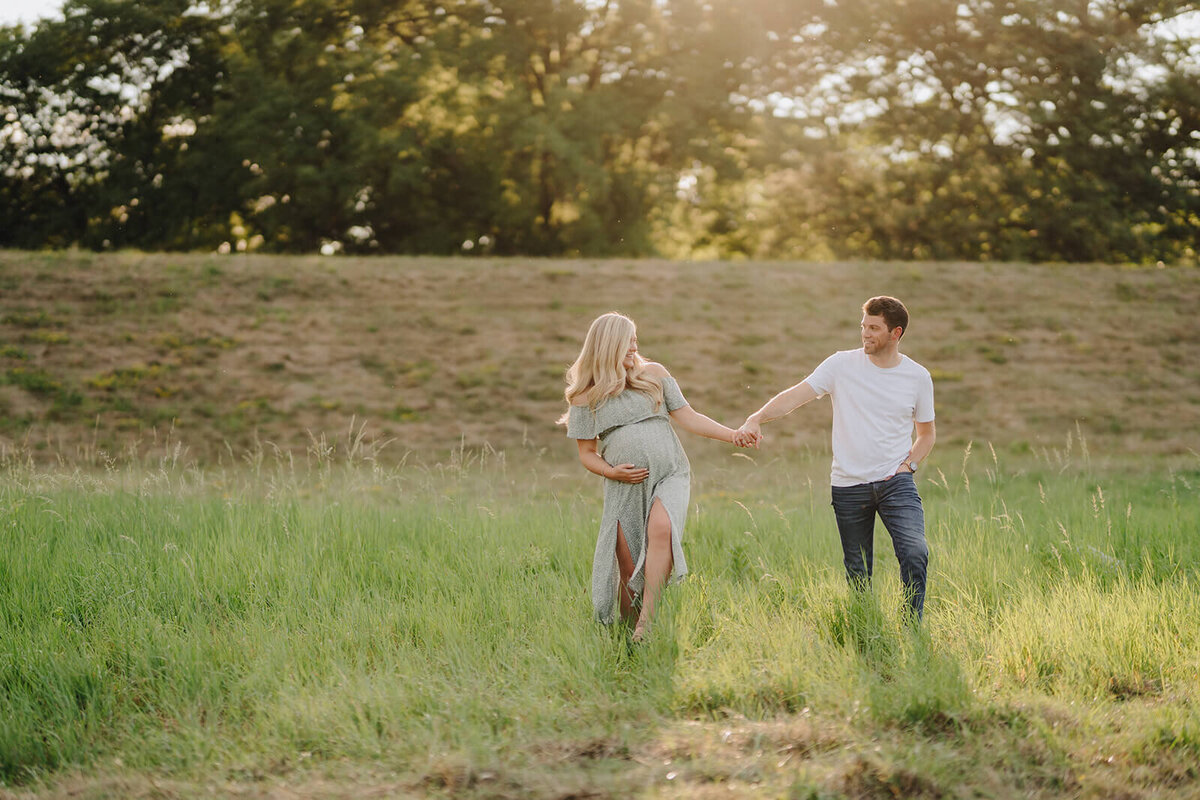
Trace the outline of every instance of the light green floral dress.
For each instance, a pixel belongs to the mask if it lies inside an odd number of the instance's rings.
[[[629,463],[649,470],[649,477],[641,483],[633,484],[605,479],[604,507],[594,557],[592,577],[592,597],[596,618],[607,625],[615,619],[619,577],[616,555],[617,527],[619,522],[635,566],[629,585],[632,592],[639,593],[643,590],[647,523],[653,500],[660,500],[670,519],[673,569],[668,582],[673,583],[688,573],[681,543],[690,494],[690,464],[669,419],[668,413],[688,405],[674,378],[661,378],[665,401],[657,408],[646,394],[628,389],[593,409],[583,406],[571,406],[568,417],[567,436],[574,439],[598,439],[598,451],[610,465]]]

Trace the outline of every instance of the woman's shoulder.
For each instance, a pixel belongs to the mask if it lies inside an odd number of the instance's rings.
[[[657,362],[646,362],[644,369],[645,374],[656,379],[670,378],[671,376],[668,370],[661,364]]]

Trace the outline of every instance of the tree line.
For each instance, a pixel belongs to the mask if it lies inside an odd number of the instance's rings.
[[[1200,222],[1200,44],[1171,23],[1198,11],[1198,3],[1165,0],[158,0],[67,0],[62,19],[0,29],[0,243],[2,247],[438,254],[461,253],[715,258],[918,259],[1195,262]]]

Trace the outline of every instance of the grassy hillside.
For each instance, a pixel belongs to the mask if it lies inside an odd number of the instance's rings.
[[[905,300],[914,316],[903,349],[935,374],[940,446],[986,441],[1007,452],[1035,451],[1082,432],[1095,454],[1166,456],[1200,450],[1200,361],[1187,354],[1196,337],[1200,271],[1193,268],[934,263],[739,263],[381,258],[367,259],[12,252],[0,252],[0,445],[39,456],[72,459],[127,452],[149,453],[181,445],[190,457],[209,462],[263,443],[302,454],[315,445],[382,447],[383,458],[436,461],[460,445],[567,450],[554,421],[561,410],[562,372],[575,355],[591,318],[618,309],[637,319],[643,353],[671,368],[695,408],[734,425],[776,391],[800,379],[829,352],[856,346],[860,303],[871,294],[892,293]],[[769,427],[770,446],[823,449],[828,445],[828,402]]]

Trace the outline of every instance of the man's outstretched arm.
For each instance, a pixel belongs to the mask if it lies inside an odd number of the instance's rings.
[[[759,409],[748,417],[739,430],[761,439],[761,425],[765,423],[785,416],[801,406],[817,398],[818,394],[805,380],[779,393]]]

